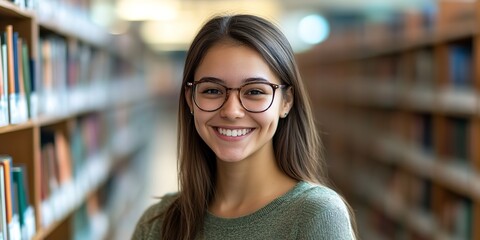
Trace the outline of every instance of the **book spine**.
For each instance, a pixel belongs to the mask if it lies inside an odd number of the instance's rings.
[[[7,59],[7,68],[9,87],[9,94],[14,94],[16,90],[15,89],[15,79],[14,70],[13,43],[13,26],[9,24],[6,28],[5,36],[6,40],[6,49],[7,55],[6,53]]]
[[[32,118],[31,103],[31,81],[30,68],[30,64],[28,54],[28,47],[26,43],[22,43],[21,45],[19,42],[19,49],[21,49],[21,51],[20,55],[21,61],[20,65],[22,66],[22,74],[24,86],[24,90],[26,99],[27,109],[27,114],[28,118]]]

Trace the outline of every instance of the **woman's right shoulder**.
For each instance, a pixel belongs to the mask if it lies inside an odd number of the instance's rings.
[[[177,199],[179,194],[177,193],[170,193],[161,197],[159,202],[155,203],[145,210],[145,211],[140,219],[140,223],[142,220],[147,222],[163,214],[172,203]]]
[[[161,232],[161,227],[163,220],[163,214],[168,208],[178,197],[179,193],[170,193],[161,197],[159,202],[155,203],[146,209],[138,221],[136,225],[132,239],[158,239]]]

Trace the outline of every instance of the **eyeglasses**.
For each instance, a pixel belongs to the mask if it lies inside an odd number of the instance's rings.
[[[284,88],[288,85],[281,85],[265,82],[250,82],[245,84],[238,88],[229,88],[219,83],[208,80],[201,80],[194,82],[187,82],[186,86],[194,88],[193,89],[192,97],[197,107],[206,112],[212,112],[218,110],[224,105],[228,98],[229,94],[232,90],[239,90],[238,98],[243,108],[248,112],[257,113],[263,112],[269,109],[273,102],[275,95],[275,89]]]

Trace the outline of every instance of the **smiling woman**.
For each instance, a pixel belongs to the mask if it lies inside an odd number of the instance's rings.
[[[259,53],[248,46],[233,42],[223,42],[216,44],[210,48],[197,68],[192,84],[194,87],[186,90],[186,100],[194,115],[195,126],[200,136],[215,154],[218,159],[226,161],[244,161],[241,165],[250,164],[250,159],[254,158],[263,161],[275,162],[271,141],[276,130],[280,118],[291,109],[293,99],[291,87],[286,88],[287,84],[282,85],[280,80]],[[217,129],[226,129],[226,132],[248,129],[248,134],[234,137],[225,135]],[[228,88],[210,80],[206,81],[205,79],[216,79],[233,88]],[[254,160],[253,164],[257,165],[260,161]],[[277,90],[279,93],[275,99],[274,95]],[[222,162],[218,162],[217,167],[221,166]],[[255,178],[248,177],[249,181]],[[248,176],[238,176],[244,178]]]
[[[290,45],[278,28],[264,19],[251,15],[216,16],[204,25],[193,41],[187,55],[179,106],[179,136],[178,143],[180,192],[164,196],[160,202],[149,208],[138,222],[133,238],[140,239],[355,239],[355,226],[347,204],[340,195],[328,187],[328,182],[324,174],[324,161],[321,149],[321,143],[315,127],[307,95],[299,74]]]

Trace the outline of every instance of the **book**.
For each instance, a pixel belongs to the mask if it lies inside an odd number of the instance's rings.
[[[15,79],[17,95],[17,109],[18,119],[17,123],[28,121],[27,101],[25,93],[25,84],[24,80],[22,51],[23,39],[19,36],[18,32],[14,32],[13,35],[14,63]]]
[[[12,165],[11,165],[10,169],[11,179],[10,177],[11,183],[11,188],[12,192],[11,196],[12,210],[12,219],[10,223],[8,225],[8,235],[9,239],[16,240],[24,239],[21,235],[20,218],[19,220],[20,215],[18,203],[19,195],[19,193],[17,188],[17,184],[14,180],[13,173],[12,169],[13,171],[14,166]]]
[[[30,111],[31,117],[34,117],[38,115],[39,104],[38,100],[39,96],[38,95],[37,85],[38,78],[36,77],[38,73],[36,71],[36,62],[33,58],[29,58],[28,62],[29,68],[28,68],[30,79]]]
[[[18,32],[12,32],[12,44],[13,64],[13,68],[14,74],[13,72],[15,88],[15,93],[19,95],[24,93],[23,92],[23,85],[22,81],[20,81],[19,67],[18,52],[18,42],[21,41],[18,36]]]
[[[40,39],[39,44],[40,49],[39,54],[39,60],[40,78],[39,82],[41,87],[41,103],[42,101],[40,112],[43,114],[54,114],[58,110],[58,106],[59,102],[56,96],[56,92],[54,79],[54,70],[52,55],[53,51],[51,41]]]
[[[71,158],[70,147],[66,138],[60,131],[55,131],[54,135],[55,141],[56,158],[58,169],[59,176],[59,180],[60,184],[65,184],[70,181],[72,180],[72,169]]]
[[[34,226],[34,215],[32,216],[33,211],[31,206],[30,201],[28,194],[28,188],[26,178],[26,169],[23,165],[21,166],[16,166],[12,167],[12,173],[14,186],[17,194],[17,199],[19,221],[21,232],[22,239],[31,239],[33,236],[35,231]]]
[[[9,111],[10,123],[15,124],[21,123],[27,121],[27,110],[26,103],[23,91],[23,84],[20,83],[18,71],[19,71],[17,51],[18,51],[18,33],[13,31],[13,25],[7,25],[5,35],[7,47],[7,66],[9,85]]]
[[[12,193],[11,184],[11,167],[12,159],[10,156],[6,155],[2,155],[0,158],[0,167],[1,165],[3,169],[4,181],[4,186],[6,213],[7,226],[12,220],[12,204],[11,197]]]
[[[14,110],[12,108],[16,102],[15,100],[16,96],[15,91],[14,77],[13,64],[13,47],[12,49],[13,27],[10,25],[8,25],[3,35],[4,41],[5,41],[5,45],[2,50],[3,50],[5,55],[4,57],[5,69],[8,85],[8,100],[9,108],[8,106],[9,112],[9,123],[14,122],[12,117]]]
[[[8,230],[8,235],[7,239],[13,240],[20,239],[20,231],[18,219],[18,204],[16,203],[17,195],[17,190],[13,187],[12,166],[12,157],[8,155],[4,155],[0,157],[0,165],[3,166],[5,195],[6,215],[6,221]]]
[[[454,44],[450,46],[449,58],[450,64],[450,78],[451,86],[462,89],[471,87],[473,83],[473,49],[471,43],[467,43],[463,44],[459,43],[460,44]]]
[[[7,209],[6,210],[5,187],[4,170],[3,165],[0,165],[0,239],[6,240],[8,235],[7,221],[6,217],[6,213]]]
[[[41,166],[41,180],[42,188],[41,192],[42,206],[42,223],[44,226],[55,220],[62,218],[70,208],[71,202],[66,201],[70,196],[65,194],[65,185],[68,179],[68,173],[62,172],[61,168],[65,168],[67,163],[65,158],[69,153],[68,149],[64,149],[67,147],[66,139],[59,137],[58,130],[47,128],[43,128],[41,131],[41,149],[42,153]]]
[[[21,62],[22,68],[22,73],[24,81],[24,90],[26,99],[27,107],[27,112],[28,118],[31,118],[33,114],[32,113],[31,99],[32,85],[32,81],[31,76],[32,76],[30,68],[30,61],[28,47],[26,43],[22,43],[24,44],[19,44],[19,48],[20,46],[22,50],[21,52],[21,56],[20,56],[22,60]]]
[[[41,210],[41,214],[40,225],[45,227],[51,224],[54,220],[53,207],[50,200],[53,191],[51,190],[49,161],[51,160],[53,144],[51,143],[42,143],[41,154],[40,169],[41,167],[40,176],[40,190]]]
[[[8,92],[6,78],[4,78],[4,74],[3,55],[2,46],[4,41],[0,37],[0,126],[4,126],[9,124],[8,109]]]
[[[2,74],[3,84],[3,91],[7,98],[7,102],[8,102],[9,90],[9,80],[8,76],[7,57],[7,49],[6,42],[4,34],[3,33],[0,37],[1,41],[2,39],[1,46],[1,50],[2,66],[1,66],[3,70]]]

